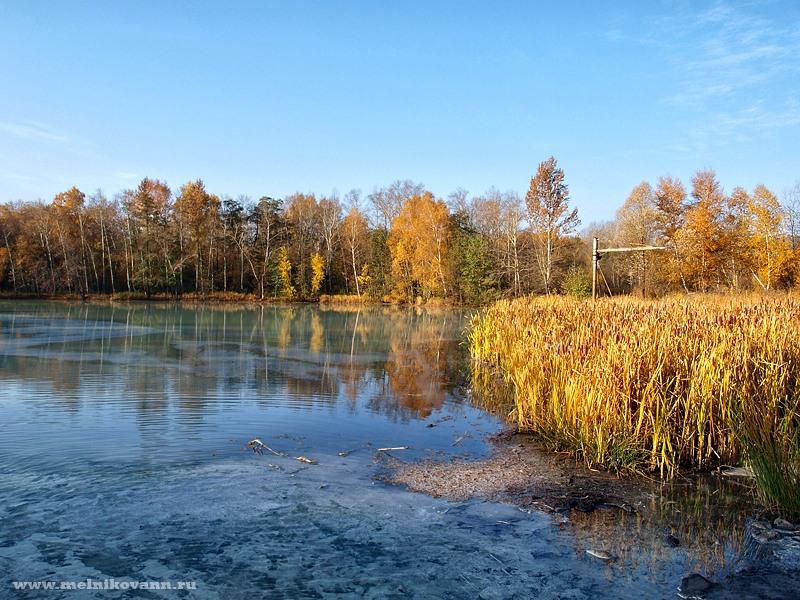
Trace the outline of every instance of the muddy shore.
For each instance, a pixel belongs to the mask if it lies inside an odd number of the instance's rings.
[[[476,460],[461,459],[445,462],[430,460],[409,463],[390,458],[385,462],[388,469],[380,478],[386,482],[405,486],[409,490],[456,501],[475,499],[502,502],[557,513],[576,511],[586,513],[599,509],[614,509],[630,513],[647,510],[648,500],[663,487],[660,482],[642,477],[620,477],[605,471],[590,469],[567,454],[553,453],[543,448],[532,436],[508,430],[489,437],[493,452],[488,458]],[[750,492],[750,487],[743,483],[743,488]]]

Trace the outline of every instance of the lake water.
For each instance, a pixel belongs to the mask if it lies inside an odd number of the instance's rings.
[[[382,468],[378,447],[409,446],[397,458],[480,456],[489,451],[484,437],[502,426],[497,419],[471,407],[464,393],[466,362],[463,340],[467,313],[410,309],[322,309],[314,306],[180,307],[167,304],[90,305],[0,301],[0,598],[439,598],[524,598],[673,597],[681,576],[697,566],[697,558],[680,549],[665,549],[635,523],[565,522],[554,516],[486,502],[453,503],[413,493],[374,480]],[[17,591],[13,581],[88,581],[194,582],[194,591]],[[732,528],[716,535],[717,566],[726,569],[739,551]],[[606,565],[585,552],[615,535],[615,550],[632,558]],[[251,453],[244,445],[255,436],[281,455]],[[300,455],[318,464],[299,462]]]

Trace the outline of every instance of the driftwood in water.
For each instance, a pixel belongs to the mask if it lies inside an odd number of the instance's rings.
[[[246,446],[249,449],[253,450],[253,452],[262,455],[264,450],[266,450],[273,454],[277,456],[286,456],[286,454],[277,451],[264,444],[260,439],[256,438],[249,441]]]

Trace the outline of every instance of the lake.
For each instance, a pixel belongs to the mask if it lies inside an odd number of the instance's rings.
[[[469,314],[463,311],[390,308],[323,308],[309,305],[192,307],[167,304],[92,305],[52,302],[0,301],[0,573],[1,597],[138,598],[521,598],[672,597],[681,578],[698,560],[679,549],[652,548],[624,522],[566,524],[562,518],[503,504],[438,500],[375,481],[384,466],[378,447],[409,447],[389,454],[403,460],[483,456],[491,450],[484,438],[501,427],[499,419],[471,406],[466,388],[468,368],[463,340]],[[88,581],[187,582],[194,590],[14,591],[13,581]],[[598,536],[617,536],[633,560],[612,566],[585,554]],[[727,530],[718,535],[718,568],[729,569],[739,550]],[[244,447],[254,437],[270,447],[260,455]]]

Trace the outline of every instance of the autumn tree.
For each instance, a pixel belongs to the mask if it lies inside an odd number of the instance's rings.
[[[800,184],[784,194],[782,206],[764,185],[749,192],[737,187],[727,196],[712,171],[701,171],[693,178],[690,197],[679,179],[663,176],[653,190],[645,182],[635,187],[611,223],[592,224],[579,237],[572,234],[579,223],[561,170],[553,157],[540,164],[523,201],[516,193],[491,189],[476,198],[459,188],[449,196],[447,205],[411,181],[399,181],[375,190],[362,210],[358,191],[349,192],[342,203],[335,193],[320,199],[311,194],[294,194],[283,200],[265,196],[255,203],[244,197],[219,199],[196,180],[183,185],[174,201],[166,183],[148,177],[110,200],[100,191],[89,197],[75,187],[61,193],[48,203],[22,201],[0,205],[0,290],[34,294],[142,292],[212,292],[216,290],[304,298],[326,291],[382,299],[445,296],[459,302],[480,303],[500,295],[516,296],[540,289],[547,294],[557,289],[576,295],[584,294],[592,235],[619,246],[665,245],[668,252],[656,254],[609,254],[604,258],[600,287],[614,294],[637,288],[658,292],[669,289],[700,290],[785,287],[800,280]]]
[[[297,266],[295,274],[295,281],[301,295],[305,295],[309,292],[310,284],[309,268],[311,255],[319,248],[321,241],[319,234],[320,230],[320,220],[319,207],[316,197],[312,194],[295,193],[286,199],[285,218],[290,229],[292,242],[290,256],[293,263]]]
[[[74,186],[69,190],[58,194],[54,197],[52,205],[56,217],[54,221],[58,237],[58,241],[63,258],[63,267],[67,284],[70,292],[76,288],[84,293],[88,293],[88,273],[85,246],[85,232],[83,220],[83,206],[86,195]]]
[[[658,211],[653,190],[649,183],[643,181],[633,189],[621,208],[617,211],[618,241],[624,246],[643,246],[654,245],[657,240],[659,233]],[[629,279],[632,287],[640,289],[642,294],[646,294],[646,279],[651,257],[647,252],[633,252],[624,257],[629,270]]]
[[[504,254],[503,266],[505,275],[510,284],[512,295],[518,296],[524,293],[523,274],[526,270],[524,266],[528,252],[529,238],[525,236],[523,229],[526,215],[525,206],[521,198],[514,192],[507,192],[501,196],[499,216],[499,224],[503,242]]]
[[[552,285],[554,261],[563,245],[563,238],[574,231],[580,222],[576,208],[570,209],[568,187],[565,181],[563,170],[559,168],[554,156],[540,163],[535,175],[532,179],[525,199],[531,228],[537,243],[536,257],[543,280],[545,293],[549,295]]]
[[[353,202],[340,227],[345,249],[349,257],[356,294],[360,297],[362,292],[360,279],[364,276],[364,254],[369,238],[368,222],[363,214],[359,209],[357,202]]]
[[[473,226],[474,222],[473,203],[470,202],[468,190],[459,187],[448,195],[447,202],[448,209],[452,215]]]
[[[144,178],[137,188],[123,193],[123,205],[126,215],[128,245],[130,249],[130,270],[133,287],[141,287],[149,295],[154,288],[164,287],[168,284],[172,274],[169,242],[166,235],[170,217],[171,205],[171,189],[164,183],[154,179]]]
[[[721,220],[720,247],[721,247],[720,264],[722,279],[730,289],[736,290],[742,287],[749,287],[747,282],[751,280],[755,265],[750,240],[750,216],[751,197],[742,187],[737,187],[724,199]]]
[[[316,252],[311,256],[311,286],[310,290],[312,296],[316,296],[321,289],[323,281],[324,281],[326,272],[326,262],[324,257],[320,253]]]
[[[64,277],[56,277],[59,270],[59,256],[56,232],[55,217],[53,207],[39,203],[25,203],[18,208],[19,214],[19,221],[22,225],[17,236],[17,241],[14,253],[18,270],[27,275],[32,285],[32,289],[38,293],[55,293],[64,289],[59,289],[58,284],[64,281]],[[71,282],[67,280],[69,290]]]
[[[445,275],[446,263],[450,233],[448,213],[445,203],[436,199],[428,191],[407,200],[393,222],[388,241],[392,257],[392,272],[401,296],[405,298],[413,298],[418,290],[425,298],[448,293]]]
[[[282,246],[278,251],[277,256],[276,281],[276,292],[282,296],[288,298],[293,298],[295,295],[295,289],[292,283],[292,265],[286,247]]]
[[[215,229],[219,221],[220,199],[216,196],[208,193],[202,181],[196,180],[187,183],[181,187],[180,193],[175,202],[175,209],[179,222],[179,242],[182,258],[194,265],[195,271],[194,283],[196,291],[203,292],[209,291],[212,286],[212,262],[214,249]]]
[[[707,291],[713,286],[721,283],[721,267],[724,248],[724,230],[722,221],[726,198],[714,172],[709,169],[697,173],[693,178],[691,198],[681,228],[676,234],[676,243],[680,246],[683,271],[689,284],[699,291]]]
[[[109,201],[101,190],[97,190],[89,199],[87,210],[87,219],[93,224],[92,228],[95,234],[95,248],[99,243],[99,276],[97,276],[97,291],[114,293],[116,290],[115,273],[119,268],[119,260],[118,243],[125,236],[121,235],[122,223],[120,207],[116,202]],[[172,244],[171,231],[164,231],[163,236],[158,242],[166,248]]]
[[[489,188],[482,196],[474,197],[468,205],[468,213],[471,223],[475,230],[486,242],[486,248],[489,254],[489,263],[493,271],[493,279],[499,284],[508,289],[512,295],[517,296],[524,292],[529,248],[529,236],[523,235],[526,218],[526,208],[520,196],[512,191],[503,193],[494,188]]]
[[[749,230],[750,234],[749,239],[750,247],[753,259],[753,276],[761,288],[767,290],[772,289],[780,279],[787,265],[791,252],[791,247],[787,238],[783,235],[784,219],[784,213],[777,196],[763,185],[758,185],[748,197]]]
[[[660,177],[658,184],[654,192],[659,237],[659,241],[668,248],[664,258],[666,269],[666,280],[674,285],[680,284],[688,292],[688,288],[683,273],[683,262],[680,251],[680,247],[676,239],[676,235],[683,227],[685,215],[687,198],[687,192],[680,179],[669,177]]]

